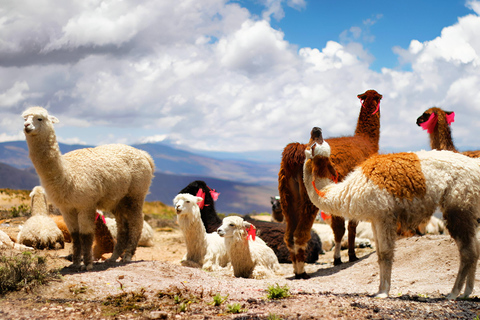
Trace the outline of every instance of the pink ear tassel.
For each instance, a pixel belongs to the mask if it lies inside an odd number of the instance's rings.
[[[446,114],[446,120],[448,125],[449,125],[454,122],[455,114],[453,111],[451,114]]]
[[[438,116],[434,113],[432,113],[428,120],[420,124],[420,126],[424,129],[422,130],[427,130],[428,133],[432,133],[434,130],[438,120]]]
[[[253,225],[251,226],[247,229],[247,241],[251,235],[253,241],[255,241],[256,235],[256,229]]]
[[[197,197],[201,197],[203,200],[201,202],[197,203],[200,209],[203,209],[205,201],[204,202],[205,196],[205,194],[203,190],[201,189],[199,189],[196,195]]]

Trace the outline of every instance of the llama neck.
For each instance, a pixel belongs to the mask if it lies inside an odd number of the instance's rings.
[[[355,136],[362,136],[368,139],[373,146],[374,146],[375,152],[378,152],[379,147],[380,129],[380,109],[374,114],[372,113],[376,111],[377,102],[372,98],[367,98],[364,102],[359,115],[355,132]]]
[[[306,189],[309,197],[313,204],[319,209],[329,213],[329,214],[333,214],[337,212],[343,211],[339,209],[339,204],[329,197],[328,194],[329,189],[336,186],[330,179],[326,178],[317,178],[315,179],[312,173],[312,161],[310,160],[305,162],[304,167],[304,176],[303,174],[304,184]],[[320,196],[315,189],[316,188],[321,192],[324,196]],[[315,188],[312,182],[315,180]],[[340,213],[335,215],[341,215]]]
[[[33,197],[32,201],[31,208],[32,215],[43,216],[48,216],[48,213],[46,197],[42,194],[35,194]]]
[[[187,259],[198,262],[203,263],[203,259],[206,253],[207,242],[206,235],[206,230],[199,216],[198,218],[187,216],[188,217],[179,216],[179,224],[183,232],[185,239],[187,250]]]
[[[444,117],[438,117],[438,121],[436,126],[432,133],[430,133],[430,144],[432,149],[441,150],[447,150],[457,152],[457,149],[455,148],[451,134],[451,130]]]
[[[33,164],[42,184],[46,189],[52,180],[59,181],[59,179],[65,178],[64,163],[56,138],[55,133],[51,132],[44,140],[43,137],[26,135],[26,138],[29,150],[29,156]]]
[[[255,266],[253,261],[251,255],[249,244],[247,238],[242,235],[236,234],[233,237],[225,239],[225,244],[229,253],[232,266],[234,270],[234,275],[237,277],[249,277]]]

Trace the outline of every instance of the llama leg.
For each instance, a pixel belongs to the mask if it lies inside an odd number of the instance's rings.
[[[336,216],[332,216],[331,228],[332,228],[334,235],[335,242],[334,253],[334,265],[338,265],[342,264],[341,257],[341,242],[343,237],[345,233],[345,219],[342,217]]]
[[[73,263],[70,267],[75,268],[80,268],[82,259],[81,252],[81,244],[79,231],[78,218],[77,212],[74,210],[69,211],[64,211],[67,213],[62,213],[63,218],[71,237],[72,241],[73,249],[72,259]]]
[[[458,247],[460,255],[460,262],[459,269],[452,291],[447,295],[446,299],[455,299],[460,293],[465,283],[466,283],[465,290],[462,297],[467,297],[472,293],[474,285],[475,277],[476,267],[480,252],[478,242],[476,238],[476,231],[477,223],[472,210],[453,209],[444,212],[444,217],[447,223],[447,228],[452,237],[455,241]]]
[[[355,253],[355,246],[356,230],[358,223],[358,221],[354,220],[349,220],[348,225],[348,249],[349,261],[352,262],[357,261],[358,259]]]
[[[380,279],[379,290],[375,297],[380,298],[384,298],[388,297],[391,281],[391,275],[394,252],[394,248],[396,233],[395,224],[392,222],[389,223],[385,221],[372,222],[372,228],[374,231],[379,267]]]
[[[130,262],[135,253],[136,249],[142,233],[144,217],[143,212],[143,200],[137,201],[130,199],[125,202],[128,202],[127,209],[125,209],[129,211],[128,224],[129,225],[128,230],[127,241],[124,255],[122,261],[126,262]]]
[[[294,237],[294,243],[296,264],[295,277],[297,279],[309,279],[310,277],[305,271],[306,249],[309,241],[311,237],[311,229],[317,214],[318,209],[312,205],[310,206],[306,206],[304,211],[300,218],[297,229],[295,230]]]
[[[79,231],[79,238],[81,245],[81,254],[83,258],[84,266],[85,270],[92,270],[93,266],[92,248],[94,236],[95,226],[95,207],[94,209],[81,211],[78,215]]]

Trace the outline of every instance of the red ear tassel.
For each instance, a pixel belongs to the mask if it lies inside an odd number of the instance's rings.
[[[247,241],[251,235],[253,241],[255,241],[256,235],[256,229],[253,225],[251,226],[247,229]]]

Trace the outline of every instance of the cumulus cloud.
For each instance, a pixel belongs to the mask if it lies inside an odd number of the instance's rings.
[[[238,2],[223,0],[205,0],[200,3],[192,0],[165,1],[143,0],[70,1],[59,9],[51,1],[40,2],[16,1],[2,9],[0,25],[0,109],[5,110],[0,131],[0,141],[16,137],[22,125],[19,115],[28,105],[43,105],[61,120],[57,128],[61,141],[92,144],[111,142],[135,143],[140,142],[169,141],[202,149],[233,151],[268,149],[280,150],[291,141],[308,141],[310,129],[314,126],[322,127],[327,137],[353,134],[361,105],[356,96],[371,88],[383,94],[382,109],[381,149],[386,150],[415,150],[428,147],[427,136],[415,123],[415,119],[431,106],[436,105],[456,112],[457,118],[453,126],[456,142],[460,148],[477,144],[476,119],[480,119],[480,97],[477,89],[480,84],[479,56],[480,50],[478,1],[467,1],[472,14],[459,18],[457,23],[443,29],[438,38],[423,42],[413,39],[408,48],[394,48],[400,59],[411,67],[407,71],[387,69],[377,72],[368,69],[373,57],[361,45],[369,40],[368,28],[383,16],[374,16],[364,21],[363,25],[349,30],[339,41],[331,40],[322,48],[297,48],[286,41],[283,32],[272,27],[268,17],[282,19],[284,5],[300,9],[306,7],[303,0],[266,0],[261,2],[265,7],[264,18],[254,17]]]

